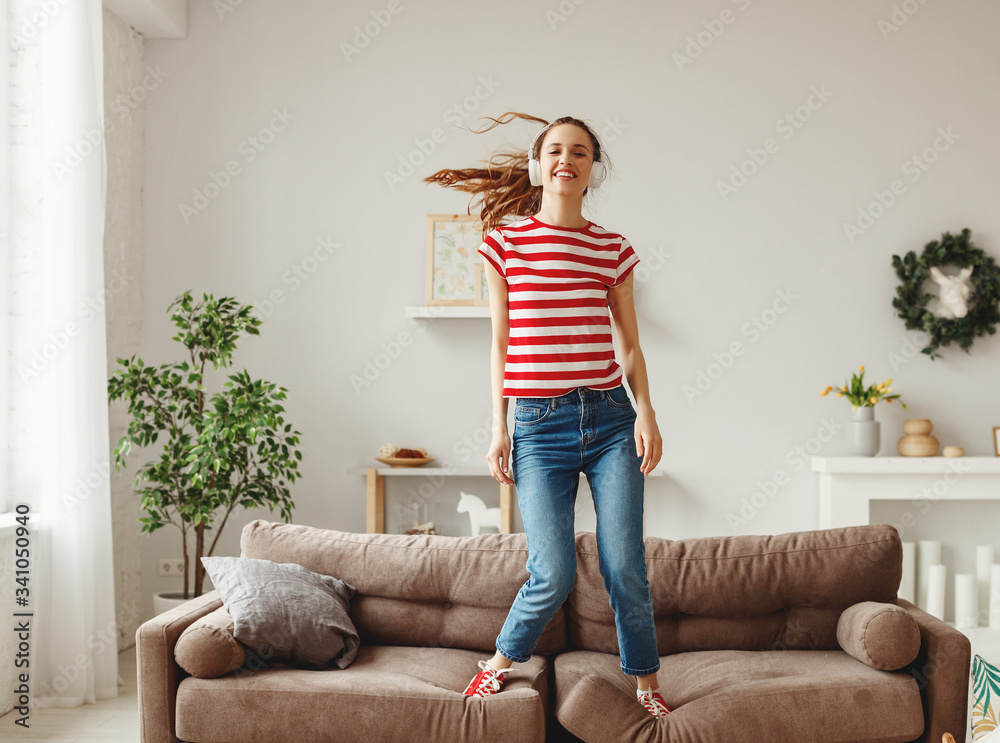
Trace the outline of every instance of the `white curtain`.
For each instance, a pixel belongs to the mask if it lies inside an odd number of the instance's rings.
[[[106,178],[104,140],[102,0],[61,0],[52,4],[11,0],[6,6],[11,65],[1,104],[13,111],[9,121],[9,194],[10,250],[7,307],[11,349],[8,508],[22,502],[30,507],[31,555],[30,582],[32,702],[35,706],[74,706],[116,696],[118,674],[109,472],[109,442],[103,260]]]

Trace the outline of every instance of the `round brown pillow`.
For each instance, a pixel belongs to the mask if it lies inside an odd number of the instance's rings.
[[[875,669],[890,671],[904,668],[917,657],[921,644],[919,628],[915,619],[904,609],[897,605],[868,601],[849,606],[840,616],[837,628],[837,639],[842,649],[856,659]]]
[[[193,676],[200,678],[216,678],[232,671],[246,663],[248,656],[247,648],[234,638],[234,624],[232,618],[223,606],[197,620],[186,628],[178,638],[174,650],[175,660],[179,666]]]

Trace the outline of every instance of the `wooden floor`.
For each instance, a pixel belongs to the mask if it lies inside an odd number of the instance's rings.
[[[41,708],[31,710],[28,729],[15,724],[16,712],[12,712],[0,717],[0,741],[17,740],[44,741],[51,743],[68,743],[102,741],[109,743],[138,743],[139,737],[135,651],[134,647],[119,654],[119,676],[123,683],[119,687],[119,697],[73,708]]]

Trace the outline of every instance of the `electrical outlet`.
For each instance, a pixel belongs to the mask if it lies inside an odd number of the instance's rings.
[[[158,565],[158,577],[182,577],[184,573],[184,560],[181,558],[174,558],[172,559],[160,559]]]

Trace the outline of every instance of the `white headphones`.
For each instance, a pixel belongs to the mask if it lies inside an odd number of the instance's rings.
[[[536,143],[553,124],[549,124],[537,133],[533,139],[528,150],[528,163],[529,181],[532,186],[540,186],[542,183],[540,161],[532,156],[535,148]],[[607,169],[603,161],[594,161],[588,186],[595,189],[599,188],[602,183],[606,178],[607,174]],[[603,155],[604,149],[601,145],[601,151]]]

